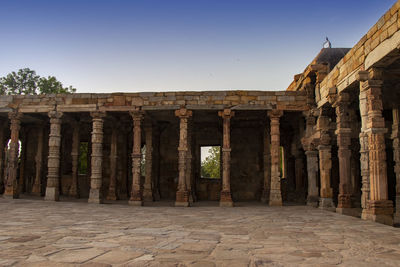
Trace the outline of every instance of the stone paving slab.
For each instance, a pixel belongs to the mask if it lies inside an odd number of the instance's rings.
[[[118,203],[101,205],[78,202],[47,202],[35,199],[23,199],[13,200],[0,198],[0,266],[230,266],[400,266],[400,229],[339,214],[303,206],[270,207],[259,204],[242,204],[238,207],[230,208],[223,208],[201,204],[197,207],[185,208],[177,208],[155,203],[150,207],[134,207]]]

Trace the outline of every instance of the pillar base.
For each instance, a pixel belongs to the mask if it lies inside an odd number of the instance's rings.
[[[141,200],[129,200],[128,203],[129,205],[134,206],[143,206],[143,201]]]
[[[89,193],[88,203],[101,204],[103,203],[103,201],[100,190],[98,189],[90,189],[90,195]]]
[[[220,207],[233,207],[234,205],[233,201],[220,201],[219,204]]]
[[[79,194],[76,188],[71,188],[69,191],[69,196],[77,198],[79,198]]]
[[[55,187],[47,187],[46,190],[46,192],[44,200],[49,201],[59,201],[59,189]]]
[[[270,206],[283,206],[282,198],[280,190],[271,190],[270,194],[269,205]]]
[[[154,201],[152,191],[151,189],[145,189],[143,192],[143,200],[147,202],[150,202]]]
[[[352,208],[351,194],[339,194],[338,197],[338,208],[343,209],[348,209]]]
[[[310,206],[316,208],[318,207],[319,198],[316,196],[308,196],[307,199],[307,206]]]
[[[116,195],[109,195],[111,194],[107,195],[106,199],[108,200],[115,201],[119,198],[116,197]]]
[[[3,198],[8,199],[17,199],[20,197],[18,195],[14,196],[16,195],[3,194]]]
[[[362,215],[362,219],[367,220],[369,220],[388,225],[393,225],[393,205],[392,201],[388,200],[370,200],[368,203],[368,209],[364,209]]]
[[[190,204],[187,200],[186,202],[184,201],[176,201],[175,203],[175,207],[189,207],[190,205]]]
[[[396,226],[400,226],[400,212],[396,212],[394,215],[393,220],[393,225]]]
[[[357,217],[361,217],[361,209],[357,208],[342,208],[338,207],[337,209],[336,207],[336,213],[337,213],[350,216]]]
[[[335,206],[333,202],[332,198],[320,198],[319,201],[319,208],[325,210],[329,211],[333,211],[334,213],[335,209]]]
[[[41,185],[39,184],[34,184],[32,188],[31,194],[32,193],[33,195],[40,196],[41,194]]]
[[[220,207],[233,207],[233,203],[231,195],[231,193],[232,192],[224,190],[226,191],[221,191],[220,196],[220,201],[219,203]]]

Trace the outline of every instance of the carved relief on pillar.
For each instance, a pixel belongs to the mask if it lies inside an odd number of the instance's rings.
[[[318,163],[318,152],[316,148],[316,145],[313,138],[314,133],[314,129],[316,122],[315,116],[313,115],[313,111],[308,111],[304,113],[306,121],[306,128],[305,135],[302,139],[301,142],[306,155],[307,165],[307,179],[308,183],[307,200],[307,205],[314,207],[318,206],[319,195],[318,190],[318,168],[319,170]]]
[[[393,159],[395,164],[394,169],[394,170],[396,177],[396,207],[394,215],[394,224],[400,224],[400,114],[398,106],[397,108],[392,109],[393,119],[391,138],[393,141]]]
[[[270,187],[271,179],[271,175],[270,156],[271,158],[270,149],[270,130],[269,123],[265,122],[264,130],[264,134],[263,138],[264,142],[263,161],[264,170],[264,174],[263,191],[261,197],[261,202],[266,203],[270,202],[269,201]]]
[[[150,202],[154,200],[153,195],[153,131],[152,122],[149,120],[145,122],[145,141],[146,145],[145,158],[145,180],[143,188],[143,197],[144,201],[150,201]]]
[[[61,126],[63,113],[56,111],[49,111],[48,115],[50,119],[49,147],[48,158],[48,164],[47,184],[46,189],[45,200],[58,201],[59,199],[60,171],[59,172],[60,164],[60,157],[61,135]]]
[[[143,111],[136,109],[138,110],[131,111],[130,114],[133,120],[133,141],[132,164],[132,181],[131,196],[129,202],[130,205],[140,206],[143,205],[143,201],[141,185],[141,155],[142,157],[141,148],[141,123],[143,119]]]
[[[231,155],[230,132],[230,122],[231,118],[235,115],[233,110],[227,109],[218,112],[218,115],[223,118],[223,135],[222,158],[222,190],[220,196],[220,206],[226,206],[230,207],[234,205],[233,204],[231,193],[230,178],[230,163]]]
[[[118,135],[118,131],[119,125],[115,123],[112,126],[110,154],[109,156],[110,162],[110,169],[109,186],[107,196],[107,200],[118,200],[116,184],[117,182],[117,165],[118,153],[117,149]]]
[[[338,152],[340,181],[339,188],[338,203],[337,212],[344,213],[348,212],[345,210],[352,208],[351,195],[352,197],[351,169],[350,162],[351,164],[351,132],[349,106],[350,102],[350,98],[349,94],[345,93],[340,93],[337,98],[333,105],[335,107],[336,115],[336,129]]]
[[[178,189],[176,193],[176,199],[175,206],[189,206],[189,193],[187,187],[187,180],[186,176],[187,174],[186,170],[187,166],[188,139],[187,137],[188,131],[188,120],[192,115],[192,111],[183,108],[175,111],[175,115],[180,118],[180,133],[179,137],[178,158],[178,169],[179,173],[178,184]]]
[[[331,152],[331,139],[329,131],[330,131],[330,118],[325,114],[325,110],[321,109],[317,121],[317,129],[320,135],[318,148],[319,156],[320,182],[321,187],[320,190],[320,196],[319,207],[322,209],[331,210],[333,211],[335,207],[332,199],[333,195],[333,191],[331,185],[331,171],[332,167]]]
[[[71,185],[69,191],[69,195],[74,197],[79,198],[78,174],[79,152],[80,139],[80,135],[79,122],[75,121],[71,125],[73,129],[72,138],[72,147],[71,151],[72,165],[72,174]]]
[[[385,144],[385,134],[387,131],[382,113],[383,107],[381,92],[381,88],[384,83],[380,80],[368,80],[361,83],[361,91],[366,92],[366,99],[368,114],[367,127],[366,131],[368,136],[369,172],[370,180],[370,197],[367,209],[363,214],[363,219],[369,219],[391,225],[393,222],[393,205],[392,201],[388,199],[388,191],[387,170]],[[374,75],[374,70],[370,73]]]
[[[35,157],[35,178],[34,183],[32,189],[32,193],[39,196],[41,195],[41,188],[42,172],[43,146],[44,138],[45,124],[43,123],[38,126],[37,131],[37,149]]]
[[[17,176],[18,166],[19,139],[19,134],[22,114],[16,111],[12,111],[8,115],[10,121],[11,139],[9,144],[9,148],[7,158],[7,169],[5,177],[5,188],[4,197],[17,198],[19,197]]]
[[[280,139],[280,121],[279,123],[280,118],[283,114],[283,111],[279,110],[271,110],[273,111],[268,111],[268,115],[270,119],[270,133],[271,143],[270,147],[271,175],[270,191],[269,206],[282,206],[282,202],[281,185],[279,169],[279,161]]]
[[[88,202],[91,203],[95,203],[99,204],[103,202],[102,187],[102,171],[103,149],[103,128],[104,118],[107,114],[104,112],[91,112],[90,114],[92,118],[92,126],[91,141],[92,145],[91,158],[91,167],[90,190]]]

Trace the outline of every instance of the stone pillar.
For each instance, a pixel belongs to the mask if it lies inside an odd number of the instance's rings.
[[[102,176],[103,144],[103,128],[104,118],[107,114],[104,112],[91,112],[92,121],[92,125],[91,142],[92,143],[91,166],[90,190],[88,202],[91,203],[96,203],[98,204],[103,203],[102,186]]]
[[[132,183],[131,196],[129,202],[130,205],[138,206],[142,206],[143,202],[141,184],[141,155],[142,157],[141,150],[141,122],[143,118],[143,112],[139,110],[134,111],[130,112],[133,120],[133,141],[132,164]]]
[[[334,211],[335,207],[332,199],[333,195],[333,191],[331,185],[331,170],[332,166],[331,155],[331,140],[329,132],[330,126],[330,121],[329,117],[325,115],[322,109],[319,116],[317,120],[317,129],[320,133],[320,143],[318,146],[319,158],[320,180],[320,186],[321,184],[320,193],[319,208]]]
[[[317,207],[318,205],[318,198],[319,200],[318,191],[317,181],[318,167],[318,151],[314,150],[309,150],[305,152],[307,160],[307,164],[308,184],[308,189],[307,204],[308,206]]]
[[[393,223],[396,225],[400,224],[400,115],[399,108],[395,108],[392,110],[393,116],[392,132],[391,137],[393,141],[393,158],[395,163],[394,170],[396,177],[396,206],[394,215],[394,219]]]
[[[15,111],[9,113],[8,116],[10,120],[11,139],[9,145],[7,166],[7,170],[5,180],[5,191],[3,196],[9,198],[17,198],[19,197],[17,176],[18,166],[19,139],[20,126],[22,114]]]
[[[80,137],[80,135],[79,122],[74,122],[72,125],[73,129],[72,138],[72,147],[71,151],[72,165],[72,176],[71,185],[69,191],[69,195],[74,197],[79,198],[78,174],[79,155]]]
[[[192,138],[193,130],[192,132],[193,124],[191,120],[189,120],[188,123],[187,144],[188,148],[186,158],[187,158],[186,163],[187,164],[186,169],[186,183],[189,196],[189,201],[191,205],[194,201],[192,187]]]
[[[186,170],[187,166],[187,162],[188,143],[187,136],[188,120],[192,115],[192,111],[183,108],[175,111],[175,115],[180,118],[180,131],[178,152],[178,156],[179,166],[178,164],[179,172],[178,189],[176,193],[176,199],[175,206],[181,206],[185,207],[189,206],[189,193],[187,189],[187,180],[186,176],[187,174]]]
[[[4,156],[5,138],[5,128],[6,122],[2,121],[1,120],[0,131],[0,194],[3,192],[4,188],[4,175],[3,177],[4,171]]]
[[[110,160],[110,170],[109,187],[107,196],[107,200],[116,200],[118,199],[116,187],[117,169],[117,157],[118,159],[117,152],[118,130],[117,125],[113,125],[111,136]]]
[[[19,169],[19,173],[18,188],[19,194],[21,194],[26,191],[25,171],[26,155],[26,150],[27,146],[26,141],[26,136],[29,130],[24,128],[20,130],[20,133],[19,138],[21,143],[20,150]]]
[[[59,201],[60,170],[60,157],[61,135],[61,126],[63,113],[55,111],[50,111],[48,115],[50,118],[50,124],[49,143],[48,150],[49,148],[48,157],[48,166],[47,183],[45,196],[45,200],[54,201]]]
[[[41,189],[42,169],[43,149],[44,136],[44,132],[45,128],[42,124],[37,130],[38,134],[37,145],[37,149],[35,157],[35,179],[34,184],[32,188],[32,193],[39,196],[41,195]]]
[[[144,184],[143,197],[144,201],[148,201],[150,202],[154,201],[153,196],[153,163],[152,165],[153,157],[153,130],[151,121],[147,121],[145,125],[145,140],[146,144],[145,165],[145,180]]]
[[[370,199],[368,203],[368,207],[367,212],[363,213],[363,219],[367,219],[390,225],[393,225],[393,203],[388,198],[388,191],[387,170],[385,144],[385,134],[387,131],[382,113],[383,107],[381,92],[381,88],[383,83],[381,80],[368,80],[361,83],[361,90],[366,93],[368,114],[367,129],[369,152],[369,164],[370,186]]]
[[[121,128],[119,132],[119,137],[122,142],[120,142],[120,148],[119,152],[120,156],[120,160],[118,160],[119,172],[118,172],[120,176],[119,181],[119,193],[118,195],[119,199],[124,199],[124,200],[128,198],[128,187],[127,183],[128,169],[128,162],[127,133],[126,129],[130,128],[127,124],[123,122]]]
[[[266,204],[269,200],[270,188],[271,176],[270,155],[271,157],[270,150],[270,141],[271,143],[270,136],[270,129],[268,123],[265,123],[264,132],[264,150],[263,157],[264,175],[263,190],[261,198],[261,202]]]
[[[279,123],[280,118],[283,114],[283,111],[279,110],[271,110],[273,111],[268,111],[268,115],[270,119],[270,134],[271,142],[270,149],[271,171],[270,195],[269,202],[269,206],[282,206],[281,182],[279,170],[279,166],[280,160],[279,162],[280,142],[280,121]]]
[[[346,93],[340,93],[337,98],[338,98],[334,104],[336,111],[336,129],[335,133],[337,136],[338,156],[339,164],[339,173],[340,179],[338,200],[338,204],[336,212],[350,215],[350,211],[352,207],[352,203],[351,198],[352,194],[351,169],[351,151],[350,147],[351,143],[351,132],[349,108],[350,96]]]
[[[220,206],[227,207],[232,207],[233,203],[231,195],[230,176],[230,166],[231,162],[230,161],[231,157],[230,130],[230,119],[234,116],[234,112],[230,109],[226,109],[218,112],[219,116],[223,118],[223,136],[222,159],[222,169],[223,167],[222,176],[222,190],[220,194]]]

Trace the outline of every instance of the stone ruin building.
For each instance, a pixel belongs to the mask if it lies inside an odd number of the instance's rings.
[[[105,200],[126,199],[131,205],[142,205],[148,201],[171,200],[178,206],[190,206],[193,201],[219,201],[220,206],[231,206],[238,201],[261,201],[273,206],[281,206],[285,202],[296,202],[391,225],[400,223],[400,38],[399,1],[361,38],[353,48],[324,48],[301,74],[296,75],[286,91],[226,91],[39,95],[0,96],[0,155],[1,191],[4,197],[18,198],[22,193],[40,196],[49,201],[58,201],[61,195],[88,199],[92,203],[101,203]],[[200,146],[221,146],[222,179],[203,179],[200,174]]]

